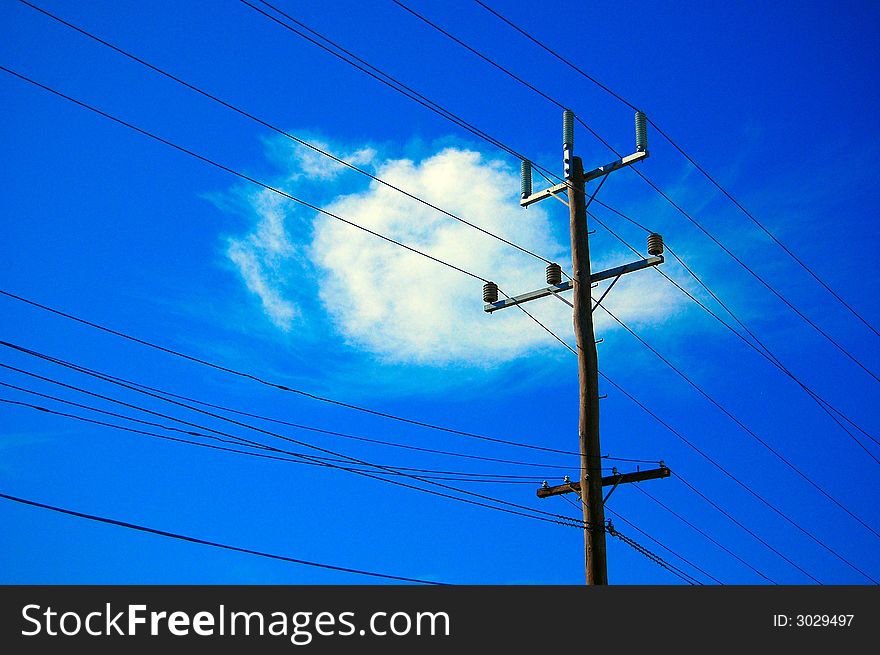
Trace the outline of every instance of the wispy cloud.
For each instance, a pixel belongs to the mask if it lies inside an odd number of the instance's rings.
[[[299,312],[294,303],[284,298],[284,289],[286,282],[285,264],[294,257],[296,247],[289,239],[285,229],[288,207],[284,198],[273,192],[262,190],[253,196],[252,205],[256,218],[256,222],[251,232],[242,237],[228,239],[226,255],[236,267],[248,290],[259,298],[264,312],[276,326],[285,330],[290,329]]]

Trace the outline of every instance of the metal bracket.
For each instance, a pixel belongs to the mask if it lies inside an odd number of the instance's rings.
[[[583,182],[585,184],[593,180],[604,176],[614,171],[632,165],[650,156],[647,150],[645,151],[637,152],[584,173]],[[547,189],[540,191],[520,200],[520,206],[527,207],[530,205],[556,195],[563,191],[565,191],[570,184],[569,182],[563,182]]]
[[[492,303],[484,303],[484,311],[489,313],[540,298],[570,290],[574,284],[570,281],[565,281],[558,285],[553,285],[510,298],[502,299]],[[590,278],[591,282],[596,282],[619,276],[661,264],[665,261],[663,255],[648,257],[648,258],[592,274]]]
[[[605,496],[603,499],[603,505],[606,504],[610,497],[613,493],[618,487],[620,483],[620,479],[618,478],[613,485],[611,489]]]

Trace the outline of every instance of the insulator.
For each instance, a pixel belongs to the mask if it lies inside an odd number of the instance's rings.
[[[647,151],[648,140],[647,137],[647,118],[645,112],[637,111],[635,115],[636,141],[636,148],[638,152],[643,152]]]
[[[527,160],[523,160],[521,164],[521,199],[525,199],[532,195],[532,173],[531,162]]]
[[[570,110],[565,110],[563,117],[563,149],[569,149],[573,148],[574,134],[574,113]]]
[[[493,303],[498,301],[498,286],[493,282],[486,282],[483,287],[483,299],[485,303]]]
[[[561,284],[562,272],[561,266],[555,263],[551,263],[546,268],[546,280],[548,285],[557,285]]]
[[[648,254],[654,256],[662,255],[664,251],[664,244],[662,235],[656,233],[652,233],[648,236],[647,243]]]

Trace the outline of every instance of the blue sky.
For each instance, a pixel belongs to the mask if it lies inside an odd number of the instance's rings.
[[[305,209],[3,73],[2,288],[150,341],[316,394],[451,428],[564,450],[577,450],[576,359],[525,316],[483,314],[478,282]],[[872,252],[878,233],[872,117],[878,113],[876,7],[870,3],[615,3],[560,19],[566,4],[496,1],[490,4],[643,109],[874,326],[880,324]],[[455,583],[581,583],[583,539],[577,530],[467,505],[330,469],[259,459],[161,441],[4,404],[0,409],[0,492],[111,518],[320,562]],[[46,0],[41,6],[211,93],[493,232],[568,265],[567,209],[552,202],[520,210],[517,160],[363,75],[239,3],[63,3]],[[266,183],[493,280],[513,294],[542,286],[543,264],[349,171],[339,170],[269,130],[214,103],[11,0],[1,5],[0,64]],[[540,466],[528,467],[426,454],[284,428],[283,434],[383,465],[559,480],[576,459],[418,428],[271,389],[152,350],[1,298],[1,339],[124,378],[232,408],[334,431]],[[654,272],[625,278],[609,295],[608,306],[741,421],[876,531],[877,464],[796,386]],[[560,110],[393,5],[393,2],[279,3],[284,10],[550,170],[560,172]],[[7,583],[358,583],[364,579],[183,544],[2,502],[1,581]],[[782,464],[627,333],[596,312],[600,369],[733,474],[872,578],[880,578],[877,537]],[[612,175],[597,197],[656,230],[797,376],[874,436],[878,383],[782,304],[631,172]],[[880,371],[879,339],[810,278],[656,133],[641,170],[870,370]],[[869,582],[725,477],[612,386],[602,385],[602,450],[615,457],[660,460],[823,584]],[[622,152],[634,149],[632,112],[467,0],[413,3],[412,7],[567,105]],[[610,508],[725,584],[753,584],[764,580],[634,488],[620,487],[609,501]],[[810,583],[808,578],[671,477],[641,486],[777,583]],[[248,438],[271,439],[123,390],[4,348],[0,362]],[[617,540],[609,540],[609,579],[620,584],[675,584],[681,581]],[[505,500],[574,517],[578,511],[560,498],[535,499],[535,484],[448,483]],[[3,368],[0,381],[108,409],[109,404]],[[593,264],[610,267],[635,257],[596,225]],[[564,304],[546,298],[529,309],[571,343],[570,317]],[[574,146],[589,169],[614,157],[580,128]],[[711,580],[620,520],[615,526],[703,582]],[[600,219],[642,250],[644,234],[598,206]],[[712,301],[670,257],[663,271],[713,308]],[[4,387],[0,397],[62,408]],[[877,458],[880,447],[856,432]]]

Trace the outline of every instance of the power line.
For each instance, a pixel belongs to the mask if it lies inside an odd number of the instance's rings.
[[[408,582],[433,585],[444,585],[449,584],[422,579],[405,577],[322,563],[290,557],[222,543],[154,528],[119,520],[93,515],[14,496],[4,493],[0,493],[0,498],[24,505],[35,507],[78,518],[106,524],[173,539],[216,548],[307,566],[403,582]]]
[[[637,107],[633,105],[606,86],[580,69],[544,44],[533,37],[527,32],[510,21],[502,15],[484,3],[480,0],[475,0],[479,5],[491,13],[537,45],[565,63],[574,69],[595,84],[628,106],[634,111],[638,111]]]
[[[407,484],[379,476],[403,476],[425,481],[434,479],[451,480],[458,479],[449,477],[413,476],[403,473],[403,469],[395,469],[373,465],[371,469],[354,468],[350,466],[338,466],[331,462],[347,461],[306,455],[272,447],[256,442],[250,442],[255,447],[293,456],[299,459],[241,450],[179,438],[59,411],[28,403],[4,399],[0,399],[5,404],[27,407],[49,414],[113,429],[174,442],[198,446],[220,451],[292,463],[316,466],[341,470],[433,495],[519,516],[545,521],[542,517],[494,506]],[[438,485],[470,495],[478,495],[495,502],[506,503],[505,501],[444,485]],[[237,442],[202,434],[189,433],[227,443]],[[561,521],[548,521],[564,525],[570,525]],[[566,517],[558,517],[564,520],[573,520]],[[179,420],[172,417],[167,417],[172,420]],[[380,467],[383,470],[372,470]],[[573,524],[569,527],[580,527]],[[473,481],[469,479],[459,481]]]
[[[152,387],[126,378],[104,374],[108,378],[170,397],[223,411],[229,413],[323,434],[388,446],[430,453],[498,463],[547,469],[558,469],[571,470],[572,466],[557,465],[544,463],[502,459],[475,455],[458,451],[448,451],[421,447],[417,446],[334,431],[284,420],[260,414],[245,411]],[[633,463],[659,464],[659,460],[653,460],[613,457],[607,454],[601,457],[610,461]],[[78,367],[94,373],[98,372],[86,367]],[[1,382],[1,386],[12,386]],[[535,479],[535,475],[528,478]]]
[[[510,440],[496,438],[407,418],[352,404],[266,380],[254,374],[238,370],[166,347],[131,335],[82,318],[2,289],[0,289],[0,295],[16,300],[36,308],[101,331],[194,363],[250,380],[271,388],[300,395],[308,398],[389,419],[421,427],[481,440],[530,449],[568,455],[578,455],[578,453]]]
[[[486,283],[488,280],[476,274],[408,245],[344,218],[247,175],[209,158],[170,141],[82,101],[76,99],[4,66],[0,66],[0,70],[5,72],[101,116],[201,161],[290,200],[328,217],[339,221],[378,238],[480,281]]]
[[[876,335],[880,337],[880,332],[871,324],[825,282],[800,258],[768,229],[710,174],[699,164],[654,121],[648,116],[648,123],[663,137],[757,226],[773,241],[779,246],[812,277],[846,308]],[[634,111],[639,111],[635,105],[587,73],[568,59],[539,40],[495,10],[480,0],[475,0],[475,2],[535,44]]]
[[[665,364],[712,404],[729,418],[740,428],[823,495],[852,518],[877,537],[880,538],[879,533],[835,498],[809,476],[747,426],[728,409],[656,349],[613,313],[600,303],[599,305],[609,316],[656,356]]]
[[[452,112],[380,69],[370,64],[350,51],[265,0],[255,0],[329,45],[317,41],[293,26],[257,7],[247,0],[240,0],[240,2],[280,26],[322,49],[337,58],[401,94],[515,158],[519,160],[531,160],[504,143]],[[577,186],[532,161],[533,168],[540,172],[546,173],[572,187]],[[339,52],[332,49],[336,48]]]
[[[227,417],[122,383],[102,373],[81,367],[79,365],[7,342],[0,342],[3,346],[42,360],[61,366],[162,401],[229,423],[329,455],[344,458],[354,464],[375,468],[438,487],[534,513],[541,516],[526,515],[519,511],[496,507],[475,501],[412,486],[398,481],[390,480],[349,468],[327,463],[329,467],[339,469],[402,486],[498,510],[538,519],[546,522],[557,523],[574,527],[582,526],[582,521],[559,516],[523,505],[487,496],[434,481],[426,480],[414,475],[403,473],[396,469],[371,462],[322,447]],[[238,439],[251,445],[266,446],[230,434],[130,404],[43,376],[4,364],[0,366],[39,379],[115,403],[232,438]],[[279,452],[309,459],[316,460],[315,456],[289,452],[273,448]],[[571,525],[563,521],[575,521]]]
[[[18,0],[23,4],[128,58],[209,99],[325,157],[399,193],[499,241],[547,263],[552,263],[548,259],[482,227],[440,207],[373,174],[358,166],[290,133],[263,119],[230,103],[159,67],[50,12],[25,0]]]
[[[129,128],[132,129],[172,147],[206,162],[219,167],[222,169],[237,175],[255,183],[269,190],[275,191],[283,195],[287,196],[287,194],[255,180],[254,179],[244,175],[215,162],[195,153],[154,135],[131,124],[121,120],[91,106],[63,94],[22,75],[4,67],[0,67],[2,70],[42,88],[54,94],[71,101],[83,107],[95,112]],[[377,233],[373,233],[378,237],[396,244],[432,259],[436,259],[431,256],[411,248],[402,244]],[[441,261],[442,260],[435,260],[470,276],[485,281],[485,280],[474,274],[454,266]],[[356,227],[361,227],[334,215],[330,215]],[[282,385],[269,385],[272,386],[277,386],[283,390],[294,391]],[[322,212],[323,210],[307,203],[304,203],[309,207]],[[291,196],[289,196],[290,198],[298,201],[299,203],[304,201],[299,201]],[[564,345],[570,350],[572,349],[566,344]],[[5,294],[12,297],[12,294]],[[560,338],[561,343],[565,344]],[[536,448],[543,449],[540,446]],[[552,331],[547,330],[552,334]],[[542,326],[546,329],[546,326]],[[295,391],[296,393],[300,392]],[[532,317],[535,321],[534,317]]]
[[[669,571],[689,584],[702,586],[703,583],[698,581],[694,582],[695,578],[683,575],[679,573],[680,569],[671,565],[658,555],[654,553],[634,540],[624,535],[619,531],[610,522],[606,527],[606,531],[612,536],[617,538],[661,567]]]
[[[140,384],[120,377],[107,375],[106,377],[167,396],[230,413],[312,432],[375,444],[406,449],[416,451],[474,460],[545,469],[551,469],[572,470],[571,466],[547,464],[488,457],[455,451],[449,451],[419,447],[401,443],[327,430],[239,410],[228,407],[199,400]],[[33,394],[61,402],[71,402],[0,381],[0,386],[17,390],[26,393]],[[540,480],[547,477],[536,475],[530,476],[521,476],[531,480]],[[100,374],[95,370],[84,367],[77,367],[90,372]],[[105,411],[92,408],[86,407],[95,411]],[[0,367],[7,367],[1,362]]]
[[[730,200],[765,234],[782,249],[819,284],[877,336],[880,336],[880,331],[870,323],[850,304],[840,296],[837,292],[815,273],[813,269],[809,266],[778,238],[735,198],[725,188],[689,155],[652,120],[648,117],[648,123],[662,136],[700,172]]]
[[[124,333],[75,316],[0,289],[0,294],[49,312],[125,339],[216,369],[244,377],[268,386],[309,396],[337,404],[343,404],[336,401],[320,398],[304,392],[268,382],[254,375],[238,371],[169,349]],[[690,447],[748,492],[824,548],[869,579],[874,580],[849,562],[812,534],[798,524],[744,483],[664,421],[657,415],[603,373],[599,374]],[[810,578],[816,580],[800,567],[789,560],[792,565]],[[446,427],[423,425],[446,431],[451,431]],[[356,407],[360,410],[375,414],[374,410]],[[568,349],[574,352],[565,342],[556,337]],[[392,417],[407,422],[413,421],[397,417]],[[565,454],[572,454],[565,451],[561,451]]]
[[[805,571],[782,553],[767,542],[744,524],[738,520],[716,503],[689,483],[676,471],[675,477],[678,479],[696,494],[736,525],[758,541],[772,552],[801,572],[817,584],[822,585],[820,581]]]
[[[658,545],[662,548],[718,584],[723,586],[722,582],[677,552],[668,547],[614,510],[606,506],[607,511]],[[620,539],[646,556],[665,568],[671,570],[672,565],[633,540],[623,536],[617,531],[610,522],[606,528],[608,533]],[[696,580],[696,584],[702,585],[703,583],[688,575],[691,579]],[[675,570],[683,573],[680,568]]]
[[[865,365],[848,350],[807,316],[765,279],[722,243],[689,213],[682,208],[637,169],[630,167],[675,208],[712,241],[781,301],[843,354],[876,381],[880,383],[880,377]]]
[[[703,530],[659,500],[648,492],[644,490],[640,484],[634,484],[634,488],[649,498],[661,507],[697,532],[740,562],[762,578],[775,585],[779,584],[773,580],[725,546]]]
[[[658,267],[654,267],[655,271],[702,309],[746,344],[797,384],[853,441],[871,457],[877,461],[872,452],[841,423],[837,415],[872,441],[880,445],[880,441],[843,412],[808,386],[786,366],[782,362],[758,336],[741,320],[734,313],[690,267],[667,245],[666,250],[746,332],[753,339],[754,343],[725,321],[680,284]],[[593,213],[588,213],[591,218],[635,254],[642,256],[634,247]],[[619,216],[650,232],[633,219],[606,205],[604,205]]]
[[[635,173],[641,178],[712,241],[777,297],[846,356],[878,382],[880,378],[868,368],[848,350],[810,319],[774,287],[723,244],[698,221],[636,167],[632,167]],[[398,0],[392,1],[433,28],[513,79],[558,107],[566,109],[564,104],[553,98],[485,55],[479,52],[425,17],[411,9]],[[579,117],[575,116],[576,120],[616,156],[621,158],[621,154],[589,125]]]
[[[94,412],[166,430],[178,432],[191,436],[217,440],[226,443],[241,445],[241,441],[232,441],[215,436],[150,421],[80,403],[41,392],[0,381],[0,386],[17,391]],[[514,479],[532,483],[538,483],[542,481],[542,477],[535,475],[530,476],[522,475],[479,473],[474,473],[459,471],[452,471],[394,466],[398,470],[414,471],[424,473],[444,474],[485,478]],[[318,458],[323,460],[347,463],[348,460],[323,458]],[[260,448],[269,449],[268,447],[260,446]],[[0,362],[1,367],[7,367]],[[259,447],[255,444],[250,447]]]
[[[427,98],[410,87],[383,72],[326,37],[318,33],[278,8],[263,0],[257,0],[281,16],[341,51],[336,53],[331,47],[317,41],[293,26],[257,7],[246,0],[239,0],[245,5],[268,19],[357,69],[376,80],[471,133],[495,146],[520,160],[525,158],[501,142]]]
[[[427,18],[399,0],[390,0],[395,4],[409,13],[481,59],[550,102],[559,108],[565,110],[570,108],[547,94],[514,73],[480,52]]]
[[[744,323],[735,314],[675,252],[670,248],[666,248],[669,253],[694,279],[754,340],[766,353],[765,357],[785,374],[793,380],[828,413],[829,409],[842,418],[876,444],[880,445],[880,441],[861,427],[849,417],[807,386],[786,367],[781,362],[777,356],[773,354],[762,340]],[[858,439],[833,416],[829,413],[832,418],[860,446],[873,456]],[[759,354],[764,354],[759,350]]]
[[[157,433],[61,411],[22,401],[0,398],[0,402],[7,405],[23,407],[61,417],[117,430],[184,444],[207,448],[224,452],[304,465],[328,467],[325,462],[346,462],[346,460],[318,457],[313,460],[287,457],[226,447]],[[540,480],[528,479],[504,479],[508,476],[497,476],[493,474],[485,474],[406,467],[394,467],[396,471],[412,471],[435,475],[420,475],[423,479],[503,484],[538,484]],[[224,443],[240,445],[239,442],[193,431],[189,431],[107,411],[32,391],[28,392],[95,412],[116,416],[129,421],[156,426],[164,430],[175,431]],[[371,469],[360,469],[351,468],[350,470],[392,475],[388,472]],[[277,451],[270,447],[264,447],[265,450]],[[393,475],[404,475],[402,472]]]
[[[460,271],[466,273],[468,272],[466,271]],[[424,253],[419,253],[422,254]],[[473,275],[472,273],[471,275]],[[405,246],[404,245],[404,247],[405,247]],[[545,259],[545,261],[546,261],[546,260]]]
[[[601,376],[679,439],[725,475],[786,521],[839,560],[875,584],[880,583],[829,546],[827,544],[787,515],[734,475],[709,455],[701,449],[631,394],[600,371]],[[821,584],[817,579],[789,559],[784,558],[793,566],[817,583]]]

